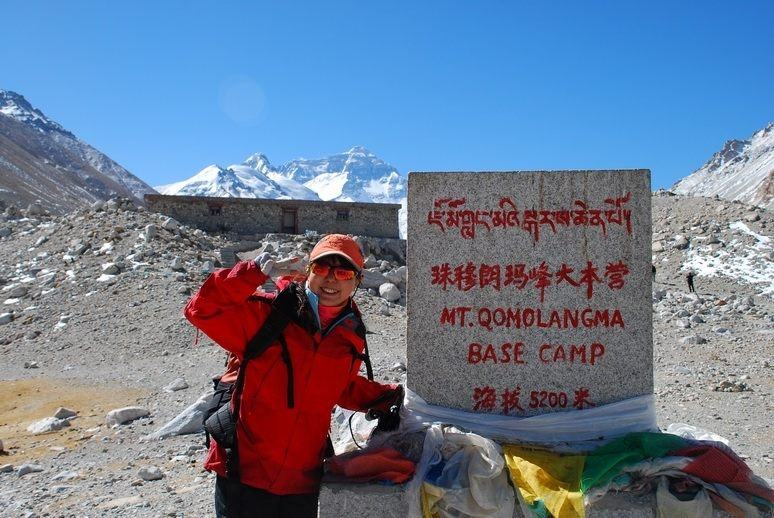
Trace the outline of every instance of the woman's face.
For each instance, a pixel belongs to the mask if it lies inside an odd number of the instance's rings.
[[[340,280],[335,277],[334,268],[344,268],[355,271],[354,267],[345,259],[334,255],[324,257],[314,262],[317,264],[330,266],[329,270],[325,276],[315,274],[313,266],[310,270],[308,281],[309,289],[318,296],[320,305],[327,306],[342,306],[354,292],[358,284],[358,278],[356,276],[349,280]]]

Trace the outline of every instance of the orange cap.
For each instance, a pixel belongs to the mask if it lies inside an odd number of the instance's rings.
[[[338,255],[343,257],[360,270],[364,268],[364,261],[361,250],[355,241],[350,236],[339,234],[330,234],[323,237],[315,246],[311,252],[310,257],[310,263],[323,257],[334,255]]]

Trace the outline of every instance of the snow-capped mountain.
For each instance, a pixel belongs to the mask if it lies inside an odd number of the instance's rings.
[[[769,123],[764,129],[757,131],[749,140],[730,140],[699,169],[675,184],[671,190],[676,193],[697,196],[717,196],[731,200],[737,200],[774,209],[774,123]]]
[[[405,236],[405,202],[408,182],[395,168],[364,148],[357,146],[346,152],[319,159],[296,159],[275,168],[264,154],[257,153],[250,156],[241,164],[225,168],[215,165],[209,166],[190,178],[180,182],[154,187],[163,194],[176,195],[315,200],[352,202],[399,203],[404,206],[399,216],[401,232]]]
[[[280,175],[271,169],[270,165],[266,159],[266,173],[246,165],[232,165],[225,168],[214,164],[206,167],[192,177],[183,181],[155,187],[157,191],[163,194],[174,195],[252,198],[291,199],[320,200],[314,192],[299,184]]]
[[[209,166],[190,178],[180,182],[155,187],[160,193],[167,194],[233,197],[292,199],[320,199],[326,201],[340,201],[386,203],[400,203],[406,195],[407,183],[405,177],[399,174],[396,169],[362,147],[354,147],[347,152],[320,159],[295,159],[277,168],[273,167],[266,156],[258,153],[250,156],[241,165],[232,165],[225,169],[216,165]]]
[[[133,198],[136,203],[144,204],[143,194],[155,192],[152,188],[104,154],[83,141],[35,108],[20,94],[0,89],[0,200],[7,204],[24,205],[40,200],[46,208],[55,212],[64,212],[85,206],[97,200],[104,200],[117,196]]]
[[[295,159],[278,168],[281,174],[303,184],[317,193],[321,199],[325,200],[385,203],[398,203],[406,196],[407,184],[405,177],[399,174],[395,168],[361,146],[356,146],[346,152],[319,159]]]

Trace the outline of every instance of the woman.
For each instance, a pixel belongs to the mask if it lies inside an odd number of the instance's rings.
[[[365,329],[359,312],[352,298],[362,279],[364,262],[361,251],[353,239],[345,235],[331,234],[321,239],[311,252],[305,281],[292,287],[286,279],[277,280],[284,296],[291,291],[298,294],[291,321],[284,329],[280,338],[258,356],[248,360],[239,407],[236,431],[238,480],[228,480],[226,451],[213,440],[204,467],[217,473],[216,512],[217,516],[296,517],[316,516],[320,481],[332,409],[336,405],[352,410],[365,411],[371,409],[384,412],[402,395],[401,387],[380,384],[358,375],[365,347]],[[261,254],[255,261],[241,262],[232,268],[220,270],[211,275],[185,308],[185,315],[191,323],[232,354],[223,380],[234,380],[248,343],[272,313],[272,295],[256,291],[267,279],[275,262],[266,254]]]

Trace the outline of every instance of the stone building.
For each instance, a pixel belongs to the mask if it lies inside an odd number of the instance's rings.
[[[175,196],[155,194],[146,194],[144,198],[149,210],[172,217],[182,223],[210,232],[230,232],[245,236],[266,233],[288,233],[295,234],[310,230],[320,233],[345,233],[387,238],[399,238],[398,212],[400,204],[379,204],[373,203],[264,199],[190,196]]]

